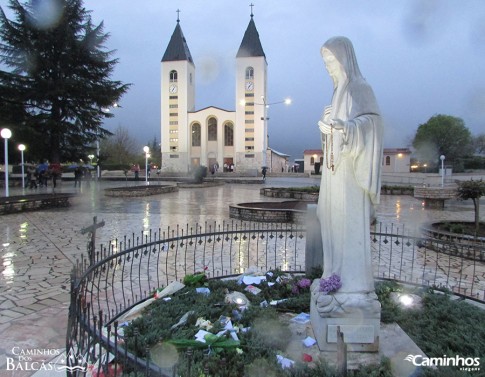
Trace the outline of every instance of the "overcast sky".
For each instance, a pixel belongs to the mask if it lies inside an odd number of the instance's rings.
[[[362,73],[375,91],[385,122],[385,147],[407,147],[419,126],[437,113],[461,117],[474,136],[485,131],[485,0],[300,0],[253,0],[254,19],[268,63],[268,102],[275,102],[291,96],[292,106],[274,105],[269,110],[270,147],[299,159],[305,149],[320,148],[317,124],[324,106],[329,104],[333,88],[320,56],[320,47],[330,37],[340,35],[348,36],[353,43]],[[122,108],[115,111],[116,116],[105,124],[110,131],[121,125],[130,129],[141,145],[156,138],[160,141],[160,61],[176,25],[177,9],[181,10],[180,23],[196,65],[196,109],[212,105],[229,110],[235,110],[235,56],[250,18],[250,1],[204,0],[84,0],[85,7],[91,11],[95,24],[104,21],[105,29],[111,36],[106,45],[108,49],[115,49],[119,63],[112,78],[133,85],[121,101]],[[0,0],[0,6],[5,9],[8,0]]]

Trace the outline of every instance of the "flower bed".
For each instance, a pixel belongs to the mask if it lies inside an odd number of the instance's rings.
[[[242,376],[257,360],[266,359],[267,367],[281,372],[276,355],[283,352],[290,333],[287,324],[278,322],[278,312],[283,311],[299,312],[309,310],[309,295],[310,279],[300,276],[296,277],[274,271],[262,276],[242,277],[238,280],[206,280],[203,273],[188,276],[184,279],[185,287],[169,297],[161,298],[156,291],[155,296],[159,297],[144,311],[142,316],[132,321],[123,333],[129,338],[128,349],[141,357],[145,356],[145,348],[156,349],[163,343],[179,349],[179,360],[177,364],[177,375],[187,375],[189,367],[200,372],[207,368],[212,377],[220,367],[221,358],[224,358],[228,372],[225,376]],[[192,362],[183,357],[188,347],[193,349]],[[135,339],[135,331],[140,335]],[[157,355],[152,355],[155,361]]]

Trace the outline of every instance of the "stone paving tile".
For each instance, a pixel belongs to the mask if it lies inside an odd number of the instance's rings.
[[[11,309],[11,310],[18,313],[24,314],[25,315],[30,314],[35,311],[31,309],[23,306],[20,306],[16,307]]]
[[[46,293],[39,295],[36,296],[36,299],[44,302],[48,300],[45,300],[49,298],[55,299],[59,296],[63,296],[62,295],[59,291],[59,289],[57,289],[54,291],[46,292]]]
[[[7,316],[0,315],[0,324],[4,324],[8,323],[13,319]]]
[[[45,309],[46,307],[47,306],[42,303],[38,302],[35,303],[30,305],[25,306],[25,308],[30,309],[33,311],[37,311]]]
[[[1,315],[7,317],[8,317],[11,319],[20,318],[18,317],[23,317],[23,313],[20,313],[16,311],[11,310],[13,309],[10,309],[6,310],[2,310]]]
[[[13,301],[9,300],[4,300],[0,305],[0,310],[5,309],[9,309],[13,307],[15,307],[15,303]]]

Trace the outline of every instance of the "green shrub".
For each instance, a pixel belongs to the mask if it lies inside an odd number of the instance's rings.
[[[456,224],[450,224],[449,231],[452,233],[456,233],[463,234],[464,232],[464,226],[461,224],[454,223]]]

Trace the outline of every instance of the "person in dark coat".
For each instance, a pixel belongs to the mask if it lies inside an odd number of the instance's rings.
[[[74,187],[80,186],[78,187],[81,188],[81,184],[83,173],[82,169],[79,165],[74,171]]]

